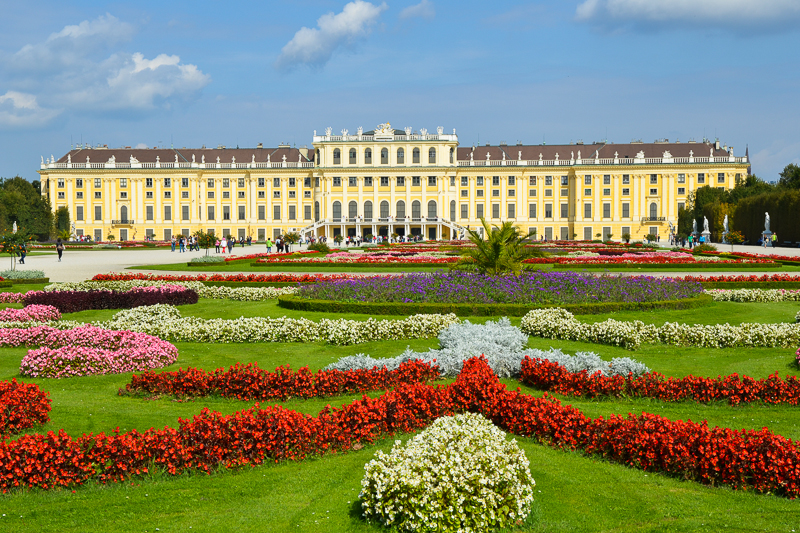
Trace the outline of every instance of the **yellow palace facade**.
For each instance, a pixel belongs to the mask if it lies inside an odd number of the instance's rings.
[[[40,171],[42,190],[55,208],[67,206],[76,234],[103,241],[111,234],[118,240],[166,239],[199,230],[260,240],[289,232],[320,236],[353,235],[420,235],[427,239],[458,239],[466,228],[478,228],[482,217],[494,225],[510,219],[524,231],[551,239],[621,238],[624,233],[638,240],[651,233],[666,239],[691,191],[704,185],[731,189],[749,170],[748,156],[735,157],[732,149],[712,142],[596,143],[591,144],[460,146],[456,132],[396,129],[385,123],[371,131],[314,133],[312,148],[279,147],[174,149],[76,148],[59,158],[42,159]]]

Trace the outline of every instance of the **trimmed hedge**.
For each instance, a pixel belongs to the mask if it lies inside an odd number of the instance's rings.
[[[326,300],[310,300],[291,295],[278,297],[278,305],[283,308],[304,311],[339,313],[354,313],[374,315],[387,315],[440,314],[453,313],[459,316],[523,316],[533,309],[552,308],[560,307],[574,314],[601,314],[619,311],[663,309],[689,309],[709,305],[713,300],[712,296],[704,294],[694,298],[654,302],[609,302],[580,304],[546,305],[541,306],[520,304],[472,304],[438,303],[372,302],[346,302]]]
[[[180,287],[169,291],[147,290],[116,291],[104,290],[76,291],[53,291],[49,292],[41,291],[29,292],[25,297],[24,302],[25,306],[34,304],[49,305],[56,307],[61,313],[67,313],[100,309],[128,309],[136,307],[163,304],[177,305],[194,304],[198,302],[198,295],[196,291]]]
[[[0,288],[8,288],[12,286],[12,283],[9,281],[2,281],[4,282],[0,282]]]
[[[49,283],[50,279],[48,278],[32,278],[28,279],[15,279],[5,280],[13,284],[36,284]]]

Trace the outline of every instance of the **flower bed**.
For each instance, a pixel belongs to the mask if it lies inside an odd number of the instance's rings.
[[[716,257],[703,257],[681,252],[640,252],[632,253],[624,252],[620,254],[581,251],[579,255],[524,259],[523,263],[532,264],[574,265],[591,266],[668,265],[695,266],[722,265],[726,266],[739,265],[775,265],[774,261],[767,258],[761,257],[734,259],[720,259]]]
[[[506,390],[484,362],[476,358],[467,362],[457,380],[446,388],[421,384],[403,385],[374,399],[366,397],[338,409],[327,407],[315,418],[277,406],[255,407],[226,416],[205,409],[191,420],[181,420],[178,428],[71,437],[64,432],[25,436],[0,443],[0,490],[5,491],[19,487],[38,487],[44,489],[81,485],[94,478],[101,482],[118,481],[149,473],[152,466],[172,475],[194,470],[209,472],[218,467],[233,468],[272,461],[304,459],[309,456],[351,449],[356,444],[374,443],[379,438],[424,427],[437,418],[467,411],[482,414],[503,430],[563,449],[574,450],[651,472],[659,472],[710,485],[722,485],[792,498],[800,497],[800,450],[795,443],[766,429],[756,431],[710,428],[704,423],[674,421],[652,414],[592,418],[551,398],[540,398]]]
[[[364,517],[400,531],[433,532],[495,531],[519,524],[528,516],[532,502],[534,481],[529,470],[529,461],[514,440],[508,441],[504,432],[479,414],[465,413],[451,417],[441,417],[405,444],[398,440],[389,454],[378,451],[374,459],[366,465],[359,496]]]
[[[96,274],[91,281],[128,281],[133,280],[156,281],[198,281],[210,286],[294,286],[298,283],[314,283],[321,280],[346,279],[353,276],[341,273],[331,274],[227,274],[167,275],[163,275],[140,273],[111,273],[107,274]]]
[[[313,250],[301,250],[301,251],[281,253],[265,253],[267,252],[237,256],[229,255],[224,257],[225,262],[244,260],[249,260],[273,257],[274,258],[290,257],[294,256],[296,257],[304,255],[317,255],[321,253]]]
[[[692,281],[701,282],[705,288],[719,288],[723,289],[746,288],[800,288],[800,275],[782,274],[767,274],[763,275],[748,275],[730,276],[726,275],[714,276],[692,276],[690,275],[677,278],[686,281]]]
[[[640,321],[627,322],[610,319],[592,324],[582,323],[575,319],[571,312],[559,308],[531,310],[522,320],[521,328],[524,332],[538,337],[599,343],[613,345],[633,350],[637,348],[643,343],[659,343],[678,346],[688,346],[718,348],[729,347],[792,347],[800,344],[800,324],[785,323],[773,324],[744,323],[737,326],[727,324],[709,325],[692,325],[673,323],[666,323],[661,326],[645,324]]]
[[[21,303],[24,301],[25,293],[18,293],[2,292],[0,295],[0,303]]]
[[[523,272],[520,276],[508,275],[495,276],[457,271],[425,274],[410,274],[402,276],[359,278],[319,282],[313,285],[302,286],[297,294],[300,298],[337,301],[376,302],[476,303],[483,304],[506,303],[518,303],[528,305],[552,305],[609,302],[647,302],[691,298],[702,294],[702,287],[696,283],[675,281],[670,279],[640,276],[599,276],[570,272]]]
[[[460,321],[455,315],[414,315],[402,320],[376,320],[371,318],[364,321],[340,319],[335,320],[323,319],[317,322],[302,318],[296,319],[284,317],[278,318],[264,317],[208,320],[195,317],[182,318],[178,309],[168,305],[156,305],[117,312],[111,320],[97,325],[107,329],[137,331],[178,341],[228,343],[253,342],[327,342],[337,345],[348,345],[379,340],[389,340],[432,337],[451,324]]]
[[[38,305],[35,304],[26,306],[22,309],[8,308],[0,311],[0,322],[27,322],[34,321],[39,322],[56,321],[61,319],[61,314],[56,307],[48,305]]]
[[[218,396],[246,400],[267,400],[278,399],[324,397],[394,388],[401,384],[408,384],[424,382],[439,378],[439,372],[437,366],[417,361],[407,361],[391,371],[384,367],[344,371],[336,370],[320,370],[312,374],[306,366],[295,372],[287,366],[276,368],[274,373],[259,368],[257,364],[236,365],[227,370],[220,369],[210,372],[195,368],[161,373],[148,372],[132,376],[131,381],[125,388],[126,393],[143,394],[167,394],[181,397]]]
[[[227,299],[241,301],[260,301],[279,298],[279,296],[290,295],[296,291],[296,287],[254,287],[246,286],[242,287],[208,286],[198,281],[175,281],[138,280],[110,281],[91,281],[58,283],[46,286],[43,290],[48,292],[69,291],[78,291],[89,292],[101,290],[109,290],[119,292],[124,292],[143,287],[158,288],[164,291],[174,290],[174,287],[182,287],[196,292],[198,297],[213,299]]]
[[[712,296],[715,301],[750,302],[771,302],[800,301],[800,289],[793,290],[787,289],[733,289],[729,290],[723,289],[707,289],[706,292]]]
[[[48,392],[42,392],[36,384],[26,384],[13,379],[9,381],[0,381],[0,439],[29,428],[48,422],[51,403]]]
[[[651,398],[666,402],[691,401],[706,403],[725,400],[731,405],[759,402],[771,405],[788,405],[797,406],[800,402],[800,379],[793,375],[783,379],[776,373],[764,379],[756,380],[750,377],[734,374],[721,378],[704,378],[690,375],[682,378],[668,378],[658,372],[648,372],[639,377],[618,375],[606,376],[599,372],[592,374],[586,371],[570,372],[560,364],[543,359],[533,359],[527,356],[521,363],[520,381],[539,389],[562,394],[589,398],[602,397],[634,397]]]
[[[51,305],[57,308],[63,313],[75,312],[92,309],[123,309],[160,304],[181,305],[198,303],[198,296],[196,291],[175,285],[168,285],[159,287],[136,287],[124,292],[113,291],[104,289],[85,291],[31,291],[26,294],[24,301],[25,305],[38,304]]]
[[[21,362],[20,373],[26,376],[56,378],[137,371],[159,368],[173,364],[177,359],[178,351],[172,344],[150,335],[128,331],[113,331],[85,325],[74,329],[62,330],[47,326],[36,326],[22,329],[12,328],[0,329],[0,346],[16,347],[26,345],[39,347],[28,352]]]

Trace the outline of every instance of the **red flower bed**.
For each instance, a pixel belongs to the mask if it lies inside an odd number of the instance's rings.
[[[677,278],[677,279],[685,281],[708,282],[745,282],[749,283],[764,282],[800,282],[800,275],[782,274],[766,274],[762,275],[737,275],[695,276],[689,275]]]
[[[540,389],[568,395],[592,398],[602,396],[627,396],[652,398],[668,402],[684,401],[688,400],[706,403],[717,401],[726,401],[733,406],[743,403],[761,402],[774,405],[800,405],[800,378],[789,376],[782,380],[776,373],[764,379],[756,380],[750,377],[733,374],[725,377],[711,378],[688,376],[681,378],[666,377],[660,373],[650,372],[636,378],[617,376],[605,377],[600,372],[590,375],[585,371],[575,373],[567,371],[562,365],[545,360],[526,357],[521,364],[520,381]]]
[[[370,255],[354,257],[352,260],[337,260],[333,259],[327,260],[323,259],[312,261],[294,260],[290,258],[284,259],[279,258],[275,259],[271,257],[258,259],[256,263],[263,264],[309,265],[322,264],[328,265],[333,264],[345,265],[352,264],[385,264],[389,265],[396,264],[448,264],[458,262],[458,257],[411,257],[370,254]]]
[[[710,428],[705,424],[670,420],[652,414],[592,419],[570,406],[563,406],[554,398],[540,398],[506,390],[483,359],[467,360],[456,382],[444,388],[421,384],[405,385],[374,399],[365,397],[339,409],[326,407],[315,418],[279,407],[255,407],[226,416],[205,409],[191,420],[179,420],[179,427],[139,432],[87,435],[74,439],[63,432],[28,436],[0,443],[0,488],[4,491],[21,486],[49,488],[82,484],[92,477],[107,483],[146,473],[152,464],[173,475],[190,470],[210,471],[219,466],[230,468],[347,450],[357,443],[370,443],[381,437],[422,428],[438,417],[465,411],[479,412],[503,429],[560,448],[577,450],[648,471],[661,472],[710,485],[722,484],[795,498],[800,494],[800,451],[793,441],[765,430],[753,431]]]
[[[322,397],[388,389],[403,384],[426,382],[439,377],[438,367],[418,361],[411,361],[401,364],[395,371],[388,371],[385,367],[368,370],[320,370],[312,374],[306,366],[295,372],[287,366],[279,367],[273,372],[263,370],[256,364],[241,365],[237,363],[228,370],[220,369],[210,372],[194,368],[169,372],[156,373],[151,371],[138,375],[133,375],[125,390],[130,393],[167,394],[178,396],[202,396],[215,395],[242,400],[260,400]]]
[[[84,291],[31,291],[25,294],[24,302],[26,306],[37,304],[53,306],[63,313],[68,313],[94,309],[126,309],[157,304],[181,305],[198,303],[198,296],[196,291],[175,285],[166,285],[154,287],[136,287],[127,291],[115,291],[103,289]]]
[[[259,253],[251,254],[240,256],[233,256],[231,255],[224,258],[225,262],[242,260],[249,259],[254,259],[270,257],[278,257],[276,258],[292,256],[298,254],[302,255],[313,254],[318,254],[321,253],[313,250],[305,250],[303,251],[292,252],[282,253]]]
[[[9,381],[0,381],[0,437],[4,437],[49,421],[49,413],[51,409],[51,403],[48,392],[42,392],[36,384],[26,384],[13,379]]]

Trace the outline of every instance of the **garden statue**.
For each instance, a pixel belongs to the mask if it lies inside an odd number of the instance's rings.
[[[765,212],[765,233],[769,233],[770,231],[770,216],[768,212]]]
[[[697,220],[695,219],[693,219],[692,224],[692,234],[697,234]]]
[[[729,221],[727,213],[724,218],[723,224],[724,232],[727,233],[729,232]]]
[[[704,228],[703,233],[705,233],[709,232],[709,224],[707,219],[708,218],[704,216]]]
[[[13,223],[13,233],[16,234],[18,230],[17,223],[15,220]]]

